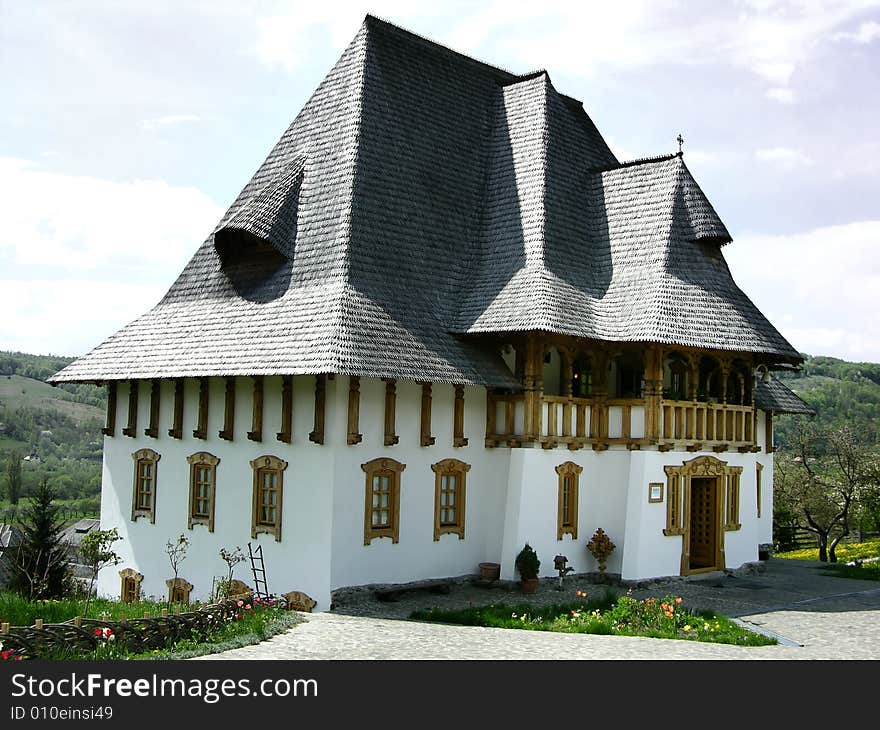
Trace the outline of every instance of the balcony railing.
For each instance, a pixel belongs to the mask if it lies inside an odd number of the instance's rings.
[[[654,434],[649,433],[651,399],[599,399],[544,395],[540,397],[530,434],[526,432],[526,399],[524,394],[490,394],[488,396],[486,446],[515,446],[538,443],[547,449],[566,444],[571,450],[588,446],[600,450],[617,443],[635,449],[654,444],[664,451],[683,445],[692,451],[713,449],[720,452],[730,447],[743,451],[756,450],[754,407],[685,401],[653,400],[656,413]]]

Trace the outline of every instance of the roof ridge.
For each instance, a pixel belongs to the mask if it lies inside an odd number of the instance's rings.
[[[641,165],[657,163],[669,161],[676,158],[683,158],[682,152],[677,152],[648,157],[638,158],[631,160],[619,162],[615,165],[605,166],[588,169],[588,173],[597,173],[613,171],[619,169]]]
[[[394,23],[386,19],[373,14],[367,13],[364,20],[365,24],[372,21],[398,33],[409,37],[435,49],[440,50],[482,67],[510,76],[512,81],[516,80],[520,75],[500,66],[483,61],[408,29]]]

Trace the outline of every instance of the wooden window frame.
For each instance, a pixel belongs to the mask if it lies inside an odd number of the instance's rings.
[[[557,494],[558,498],[557,523],[557,540],[561,541],[566,533],[575,541],[578,537],[579,503],[579,481],[580,475],[583,471],[583,467],[571,461],[567,461],[555,467],[558,478]],[[566,522],[565,505],[565,494],[567,481],[570,485],[569,495],[570,519]]]
[[[433,540],[438,542],[442,534],[456,534],[462,541],[465,536],[466,501],[466,477],[472,466],[458,459],[446,458],[430,466],[435,475],[434,535]],[[442,485],[443,477],[454,477],[456,481],[454,491],[454,507],[455,521],[443,523],[441,519],[442,507],[441,503],[443,490]]]
[[[252,524],[251,529],[252,538],[256,539],[258,534],[269,534],[274,535],[276,541],[281,541],[282,529],[283,494],[283,474],[289,464],[285,461],[270,454],[256,458],[250,462],[253,472]],[[276,518],[273,524],[264,523],[259,520],[262,492],[261,475],[265,472],[276,472],[278,477],[277,496],[275,507],[275,514]]]
[[[216,495],[216,468],[221,459],[207,452],[198,452],[187,457],[190,468],[188,520],[188,529],[192,529],[197,524],[206,525],[209,532],[214,532],[214,522]],[[199,469],[209,468],[211,479],[208,499],[209,505],[207,516],[194,514],[197,502],[196,491],[197,483],[196,479]]]
[[[360,465],[365,474],[364,546],[369,545],[374,539],[387,537],[391,539],[393,544],[399,542],[400,491],[401,473],[405,470],[406,465],[388,457],[380,457]],[[390,517],[388,525],[377,527],[372,526],[372,513],[373,483],[376,476],[389,476],[390,492],[389,505]]]
[[[136,603],[140,601],[141,591],[141,587],[144,577],[142,574],[131,568],[126,568],[119,571],[120,581],[120,601],[124,603]],[[133,592],[135,597],[129,599],[128,595]],[[129,586],[133,586],[133,591],[126,591]]]
[[[178,577],[179,578],[166,580],[166,585],[168,589],[168,603],[181,603],[187,605],[190,603],[190,595],[194,587],[191,583],[182,578]],[[180,601],[175,601],[174,597],[176,591],[180,591],[182,597]]]
[[[158,480],[158,463],[162,456],[150,448],[143,448],[133,453],[132,457],[134,461],[134,471],[131,512],[131,519],[133,523],[140,517],[148,517],[151,523],[155,524]],[[152,464],[152,482],[149,508],[139,507],[141,464]]]
[[[742,467],[729,467],[725,482],[725,500],[724,523],[724,531],[735,531],[741,529],[741,524],[739,519],[740,509],[740,492]]]
[[[765,466],[758,461],[756,464],[756,496],[757,518],[761,519],[762,495],[762,473]]]

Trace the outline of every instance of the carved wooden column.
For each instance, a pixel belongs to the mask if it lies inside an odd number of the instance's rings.
[[[386,446],[395,445],[399,442],[399,438],[396,434],[396,380],[392,378],[383,379],[386,385],[385,392],[384,431],[384,443]]]
[[[173,420],[172,427],[168,431],[168,435],[173,438],[178,439],[182,439],[182,432],[184,408],[184,382],[183,378],[176,378],[174,382],[174,391]]]
[[[350,376],[349,381],[348,408],[348,425],[347,444],[352,445],[362,442],[362,435],[359,431],[359,411],[360,385],[358,376]]]
[[[199,379],[199,397],[198,420],[198,427],[193,432],[193,437],[200,439],[207,439],[207,434],[209,407],[209,380],[206,376]]]
[[[315,395],[314,418],[314,426],[313,430],[309,435],[309,440],[320,445],[324,443],[325,414],[326,398],[326,386],[327,376],[324,374],[315,376]]]
[[[158,379],[152,379],[151,384],[150,410],[149,425],[144,431],[145,435],[151,438],[158,438],[158,427],[161,398],[161,381]]]
[[[594,376],[591,404],[589,437],[598,441],[592,446],[596,451],[608,446],[604,442],[608,435],[608,375],[610,360],[609,354],[606,349],[601,348],[593,354]]]
[[[525,358],[524,383],[524,440],[534,440],[539,438],[541,430],[541,412],[543,389],[543,346],[535,332],[530,332],[527,338]]]
[[[653,441],[660,440],[661,408],[663,377],[663,354],[661,348],[654,346],[648,346],[645,353],[645,423],[646,437]]]
[[[132,438],[136,436],[138,403],[139,381],[132,379],[129,383],[129,395],[128,404],[127,425],[123,430],[124,435]]]
[[[224,422],[224,428],[219,433],[219,437],[225,440],[232,441],[234,436],[235,400],[235,376],[225,377],[225,399]]]
[[[262,442],[263,417],[264,399],[264,380],[262,375],[253,376],[253,394],[252,417],[252,429],[247,434],[247,439],[257,442]]]
[[[280,431],[276,435],[277,440],[289,444],[292,440],[293,395],[293,376],[283,376],[282,381],[282,395]]]
[[[454,390],[455,394],[454,399],[454,430],[453,447],[460,447],[467,446],[469,439],[464,436],[464,418],[465,414],[464,385],[455,385]]]
[[[562,436],[567,437],[571,436],[571,419],[573,388],[572,384],[573,376],[573,363],[574,355],[573,351],[568,348],[559,348],[560,354],[562,361],[561,373],[563,381],[561,392],[568,399],[563,405],[563,411]]]
[[[435,438],[431,434],[432,391],[432,385],[430,382],[422,383],[421,410],[421,427],[420,442],[421,446],[430,446],[435,444]]]
[[[115,436],[117,405],[117,381],[109,381],[107,384],[107,402],[106,423],[104,428],[102,428],[102,434],[106,436]]]

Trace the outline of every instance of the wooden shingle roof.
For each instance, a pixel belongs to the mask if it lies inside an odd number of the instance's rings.
[[[612,341],[649,341],[763,353],[766,359],[799,362],[801,358],[735,285],[719,250],[731,237],[679,156],[620,164],[578,101],[557,92],[545,71],[518,76],[464,56],[368,15],[360,31],[158,305],[53,377],[54,382],[164,377],[335,373],[513,387],[515,383],[497,352],[473,334],[539,329]]]

